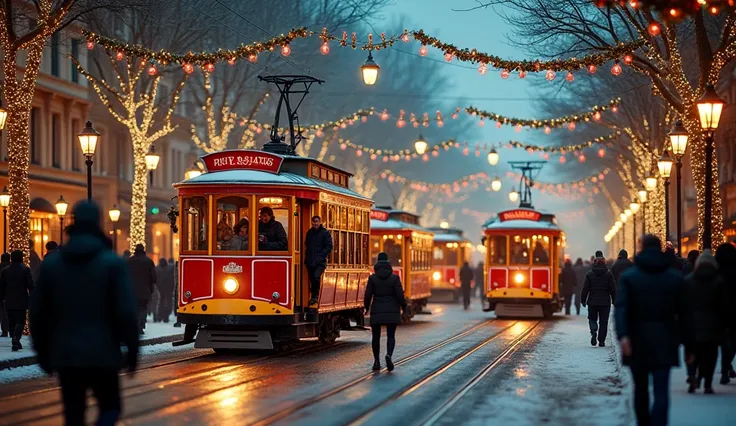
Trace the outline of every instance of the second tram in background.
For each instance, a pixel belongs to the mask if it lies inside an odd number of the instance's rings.
[[[460,300],[460,287],[459,272],[464,262],[471,262],[472,243],[463,236],[463,231],[455,228],[432,227],[428,229],[434,233],[433,256],[434,265],[432,271],[431,302],[450,302],[455,303]]]
[[[409,319],[424,309],[431,294],[430,283],[432,264],[433,233],[419,224],[419,216],[404,211],[394,210],[389,207],[380,207],[371,211],[371,219],[370,223],[372,264],[376,263],[378,253],[386,252],[394,271],[401,279],[408,307],[405,319]]]

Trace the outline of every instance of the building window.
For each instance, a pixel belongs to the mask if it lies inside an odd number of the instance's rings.
[[[31,154],[31,160],[32,164],[41,164],[41,149],[38,131],[39,109],[34,107],[31,112],[30,123]]]
[[[53,114],[52,117],[51,135],[52,143],[52,166],[56,168],[61,168],[61,156],[60,125],[60,116],[57,114]]]
[[[72,38],[71,41],[71,54],[74,59],[79,60],[79,50],[80,40]],[[70,61],[71,63],[71,81],[74,83],[79,83],[79,72],[74,61]]]
[[[51,35],[51,73],[53,76],[60,77],[60,53],[59,49],[60,45],[60,36],[58,32]]]
[[[73,119],[71,123],[71,129],[72,151],[72,171],[81,171],[81,159],[82,155],[81,150],[77,136],[80,131],[80,121],[77,119]]]

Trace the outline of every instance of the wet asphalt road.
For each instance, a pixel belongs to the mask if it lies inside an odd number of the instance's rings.
[[[345,332],[335,344],[327,346],[306,342],[294,349],[280,353],[261,352],[235,356],[215,355],[208,350],[187,350],[145,359],[136,375],[122,375],[124,415],[121,424],[152,425],[187,424],[198,425],[294,424],[315,425],[376,424],[384,425],[441,424],[459,424],[472,420],[472,410],[467,410],[467,401],[492,393],[494,377],[506,374],[513,369],[514,359],[520,352],[533,352],[535,342],[552,322],[530,320],[497,320],[490,314],[481,312],[477,303],[466,313],[458,305],[429,305],[433,315],[416,316],[413,322],[398,329],[394,372],[373,374],[369,331]],[[55,382],[50,378],[7,384],[0,389],[0,424],[47,425],[62,424],[62,408]],[[93,408],[87,411],[89,419],[94,420],[97,411]],[[382,343],[382,356],[385,352],[385,337]]]

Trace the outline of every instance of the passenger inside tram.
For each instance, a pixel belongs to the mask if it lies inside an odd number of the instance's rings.
[[[540,241],[537,241],[533,253],[533,263],[536,265],[549,265],[549,257],[547,249],[544,247]]]
[[[243,251],[248,249],[248,216],[250,212],[250,198],[241,196],[226,196],[217,199],[216,209],[219,220],[216,227],[217,242],[216,249],[226,251]],[[241,225],[245,222],[245,226]],[[238,237],[237,241],[234,239]]]
[[[247,251],[249,248],[249,236],[248,238],[249,223],[247,218],[243,218],[236,224],[233,230],[235,235],[231,239],[227,248],[227,250],[236,251]]]
[[[281,222],[275,220],[273,208],[266,206],[259,209],[258,240],[258,249],[265,251],[284,251],[288,250],[288,236]]]
[[[512,254],[511,259],[513,264],[517,264],[526,265],[529,263],[528,251],[528,247],[526,245],[523,241],[514,241],[513,243]]]
[[[221,214],[221,218],[217,225],[217,242],[221,245],[223,250],[229,245],[231,240],[234,235],[233,227],[228,221],[228,215],[226,211]]]
[[[490,238],[490,257],[492,264],[499,265],[505,265],[507,256],[506,249],[506,236],[495,236]]]

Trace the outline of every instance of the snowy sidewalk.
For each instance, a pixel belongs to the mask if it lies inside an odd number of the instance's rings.
[[[11,337],[0,338],[0,375],[5,369],[31,365],[36,363],[36,357],[32,347],[30,336],[23,336],[21,342],[23,349],[16,352],[12,352]],[[142,346],[171,342],[178,340],[183,336],[183,328],[176,328],[172,326],[176,320],[174,315],[171,315],[169,323],[153,323],[150,316],[146,325],[145,334],[140,337]]]

